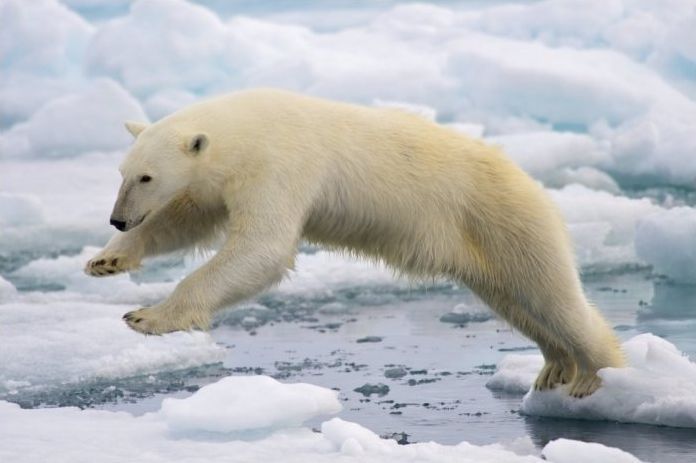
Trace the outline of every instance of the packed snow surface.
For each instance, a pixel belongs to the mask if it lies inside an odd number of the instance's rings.
[[[337,418],[322,422],[319,433],[300,425],[310,418],[339,412],[341,407],[333,390],[305,384],[283,384],[264,376],[230,377],[204,387],[187,399],[166,399],[160,411],[136,417],[128,413],[65,408],[25,410],[14,404],[0,400],[0,460],[26,463],[61,462],[209,462],[224,461],[228,462],[271,461],[296,462],[452,462],[531,463],[545,461],[534,455],[518,455],[500,445],[476,446],[465,442],[451,446],[431,442],[401,445],[390,439],[384,439],[363,426]],[[559,440],[549,444],[542,452],[549,462],[569,462],[573,452],[587,452],[599,461],[630,461],[627,454],[616,449],[577,441]],[[619,455],[624,460],[612,460]]]
[[[623,343],[623,348],[629,366],[623,368],[606,368],[599,371],[603,386],[590,396],[580,399],[570,397],[565,387],[559,387],[550,391],[539,391],[529,390],[543,363],[541,355],[508,355],[499,365],[498,369],[487,384],[488,388],[513,392],[528,391],[524,398],[521,409],[523,413],[531,415],[613,421],[696,428],[696,364],[683,355],[672,343],[651,334],[641,334]]]

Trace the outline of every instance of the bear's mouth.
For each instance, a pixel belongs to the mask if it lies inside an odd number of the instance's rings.
[[[131,230],[135,228],[141,224],[145,219],[148,215],[150,211],[148,211],[133,223],[129,230]]]

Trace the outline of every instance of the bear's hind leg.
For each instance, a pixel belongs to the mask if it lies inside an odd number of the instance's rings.
[[[544,377],[549,377],[560,374],[562,379],[569,383],[568,389],[571,396],[579,398],[587,396],[596,391],[602,383],[597,374],[598,369],[609,367],[620,367],[624,365],[624,360],[620,349],[619,343],[612,330],[597,310],[585,301],[583,296],[578,302],[578,306],[574,309],[566,305],[564,309],[546,311],[542,314],[536,312],[535,318],[541,317],[547,335],[555,344],[560,345],[563,352],[567,352],[568,357],[561,358],[560,373],[554,368],[553,359],[546,372],[542,371],[537,381],[541,383],[548,380]],[[572,363],[573,367],[568,364],[568,360]]]
[[[570,383],[574,378],[577,372],[577,367],[576,363],[568,352],[543,325],[525,315],[523,309],[515,304],[505,304],[506,310],[501,311],[499,306],[492,306],[514,327],[527,337],[537,343],[543,355],[545,362],[535,381],[533,386],[535,390],[545,390]]]
[[[597,374],[598,369],[609,367],[621,367],[625,365],[625,360],[619,342],[611,328],[595,307],[585,302],[586,311],[585,324],[579,332],[585,333],[585,337],[576,345],[572,346],[574,350],[574,355],[578,363],[578,373],[569,386],[569,394],[574,397],[580,398],[590,395],[600,387],[601,381]]]

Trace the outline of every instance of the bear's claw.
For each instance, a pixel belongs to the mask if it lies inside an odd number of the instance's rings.
[[[601,386],[601,380],[596,373],[588,372],[584,372],[576,376],[576,377],[570,385],[569,393],[572,397],[581,398],[591,395]]]
[[[113,275],[127,271],[137,267],[138,266],[129,264],[129,260],[124,256],[105,256],[101,255],[94,258],[87,262],[84,271],[88,276],[101,277]]]

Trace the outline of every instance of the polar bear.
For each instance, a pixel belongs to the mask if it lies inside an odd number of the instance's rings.
[[[364,107],[308,97],[281,90],[248,90],[214,98],[191,106],[150,125],[126,123],[136,141],[120,168],[123,179],[110,221],[119,231],[86,267],[88,275],[103,276],[136,269],[144,257],[202,245],[220,236],[225,244],[211,260],[180,282],[170,297],[159,304],[127,313],[123,318],[132,329],[149,334],[208,327],[213,312],[252,296],[278,282],[292,266],[300,239],[380,260],[403,274],[416,277],[446,277],[465,284],[510,324],[538,343],[546,362],[534,385],[541,390],[568,383],[570,395],[580,397],[590,394],[600,385],[597,369],[624,365],[619,344],[611,328],[583,294],[565,224],[543,189],[496,148],[398,109]]]

